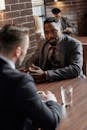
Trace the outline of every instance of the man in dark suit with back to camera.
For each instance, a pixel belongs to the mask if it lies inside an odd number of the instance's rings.
[[[43,94],[45,98],[44,103],[38,94],[37,91],[33,78],[28,74],[19,71],[15,68],[15,64],[17,63],[21,64],[24,58],[29,47],[29,38],[28,29],[27,29],[23,27],[19,27],[11,25],[5,25],[0,31],[0,118],[1,122],[0,125],[0,130],[7,130],[5,129],[12,130],[32,130],[38,128],[43,128],[43,130],[51,130],[56,129],[60,121],[61,115],[61,108],[60,104],[58,104],[55,96],[53,93],[49,92],[47,94]]]

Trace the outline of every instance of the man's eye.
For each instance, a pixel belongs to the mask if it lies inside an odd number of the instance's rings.
[[[45,34],[49,34],[51,32],[47,32],[46,30]]]
[[[57,33],[57,30],[49,30],[51,31],[46,31],[45,34],[53,33]]]
[[[56,33],[57,32],[59,31],[57,30],[52,30],[52,32]]]

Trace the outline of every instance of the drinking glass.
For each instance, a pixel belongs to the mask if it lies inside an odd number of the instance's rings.
[[[67,107],[67,106],[71,106],[73,101],[73,87],[72,86],[64,87],[62,85],[61,89],[61,93],[62,101],[63,105]]]

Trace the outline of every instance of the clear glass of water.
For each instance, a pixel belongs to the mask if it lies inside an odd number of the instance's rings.
[[[73,101],[73,87],[72,86],[64,87],[62,85],[61,90],[61,94],[62,102],[65,107],[70,106],[72,105]]]

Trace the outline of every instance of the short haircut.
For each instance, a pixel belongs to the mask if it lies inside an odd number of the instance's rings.
[[[58,25],[55,20],[51,18],[47,18],[46,20],[45,18],[44,25],[45,27],[45,24],[49,24],[50,23],[54,24],[58,31]]]
[[[49,17],[45,19],[44,22],[44,26],[46,23],[50,23],[55,22],[56,24],[56,22],[55,18],[51,17]]]
[[[18,45],[22,46],[23,42],[22,42],[24,37],[29,34],[29,29],[24,27],[18,27],[14,25],[6,24],[8,25],[3,26],[1,30],[0,31],[0,49],[5,49],[3,50],[9,51],[13,48]]]
[[[53,8],[52,11],[53,14],[57,14],[61,12],[62,11],[58,8]]]

